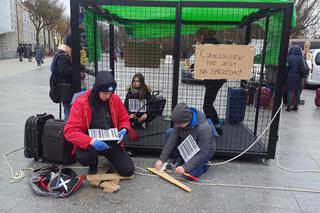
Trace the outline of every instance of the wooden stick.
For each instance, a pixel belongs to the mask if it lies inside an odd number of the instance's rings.
[[[158,171],[154,168],[147,168],[149,171],[157,175],[173,184],[183,189],[188,192],[191,192],[191,189],[187,186],[182,183],[174,178],[168,174],[164,172],[160,172]]]
[[[133,175],[129,177],[120,176],[119,174],[115,173],[111,173],[107,174],[101,174],[91,175],[87,175],[87,180],[90,181],[94,181],[98,180],[102,181],[115,180],[120,179],[118,180],[127,179],[133,179],[134,175]]]

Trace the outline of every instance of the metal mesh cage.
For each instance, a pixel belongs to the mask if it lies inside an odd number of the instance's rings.
[[[140,135],[139,141],[126,141],[126,148],[150,152],[154,150],[160,151],[165,143],[166,130],[171,127],[171,110],[177,103],[184,102],[191,106],[204,111],[213,106],[219,118],[218,122],[222,127],[223,135],[217,138],[217,154],[225,156],[234,155],[240,153],[252,144],[267,126],[280,103],[282,92],[282,84],[283,72],[285,63],[282,59],[286,56],[288,37],[286,30],[290,28],[292,4],[256,3],[238,3],[232,4],[225,2],[187,2],[179,4],[175,2],[151,2],[126,1],[117,3],[110,1],[103,1],[98,4],[81,4],[79,17],[83,17],[79,23],[82,39],[80,49],[86,49],[86,68],[90,70],[92,74],[102,70],[112,71],[118,84],[116,92],[124,101],[134,75],[138,73],[142,74],[149,89],[153,93],[154,103],[152,107],[155,112],[155,117],[145,126],[135,128]],[[247,80],[207,81],[193,79],[194,53],[194,45],[198,42],[197,31],[201,28],[210,29],[219,44],[238,45],[251,45],[255,47],[254,65],[251,71],[251,78]],[[245,156],[255,156],[273,159],[277,137],[278,120],[276,120],[267,131],[249,151]],[[88,89],[94,84],[94,75],[87,75],[86,79],[82,82]],[[239,90],[242,95],[235,96],[241,101],[232,99],[233,89]],[[230,117],[232,113],[243,118],[234,120]],[[204,103],[204,99],[214,102],[210,105]],[[231,101],[235,102],[231,108]]]

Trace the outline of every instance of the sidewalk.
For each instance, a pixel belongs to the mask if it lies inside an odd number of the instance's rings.
[[[32,62],[29,62],[27,58],[24,58],[22,62],[21,61],[20,63],[18,58],[14,59],[4,59],[0,60],[0,79],[3,79],[11,76],[18,75],[22,73],[28,72],[28,71],[37,69],[41,69],[41,67],[44,67],[50,66],[52,59],[51,57],[48,57],[44,59],[44,64],[40,65],[42,66],[40,67],[38,67],[36,62],[34,58],[33,57]]]
[[[30,189],[28,182],[31,172],[25,170],[26,176],[21,182],[10,184],[10,172],[2,159],[0,165],[0,212],[16,213],[41,212],[51,213],[60,212],[131,212],[185,212],[258,213],[262,212],[279,213],[318,213],[320,208],[320,193],[304,192],[300,190],[320,190],[320,173],[289,173],[278,168],[276,160],[271,160],[267,163],[263,163],[259,160],[237,160],[221,166],[211,167],[201,179],[202,186],[186,183],[193,191],[188,193],[157,177],[143,176],[136,174],[134,179],[120,182],[121,189],[114,194],[104,194],[101,189],[94,188],[85,183],[78,192],[65,199],[57,199],[37,196]],[[0,113],[0,125],[1,155],[23,146],[25,120],[31,115],[44,112],[51,113],[58,117],[58,105],[52,103],[48,96],[49,87],[48,83],[50,74],[48,65],[50,60],[46,58],[44,67],[38,68],[34,62],[30,63],[26,61],[20,63],[16,60],[0,60],[0,98],[1,102]],[[283,112],[281,124],[281,137],[278,143],[278,151],[280,147],[280,163],[284,166],[294,170],[320,170],[320,111],[315,108],[314,104],[315,90],[304,90],[301,97],[307,103],[299,108],[298,112]],[[37,168],[44,165],[29,159],[24,158],[22,150],[8,156],[9,162],[15,171],[24,168]],[[157,157],[146,157],[138,156],[133,158],[135,165],[142,168],[154,166]],[[79,174],[85,174],[88,169],[74,169]],[[212,162],[220,162],[224,159],[219,159]],[[261,186],[256,189],[252,186]],[[138,168],[136,172],[142,172]]]

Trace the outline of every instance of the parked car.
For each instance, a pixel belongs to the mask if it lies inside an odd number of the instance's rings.
[[[320,86],[320,49],[311,49],[310,52],[311,52],[313,56],[310,62],[307,61],[308,65],[310,64],[311,65],[310,69],[310,73],[307,79],[306,80],[306,85],[311,86]]]

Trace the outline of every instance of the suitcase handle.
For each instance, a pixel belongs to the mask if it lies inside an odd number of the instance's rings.
[[[47,113],[43,113],[41,114],[36,114],[36,117],[47,115]]]

